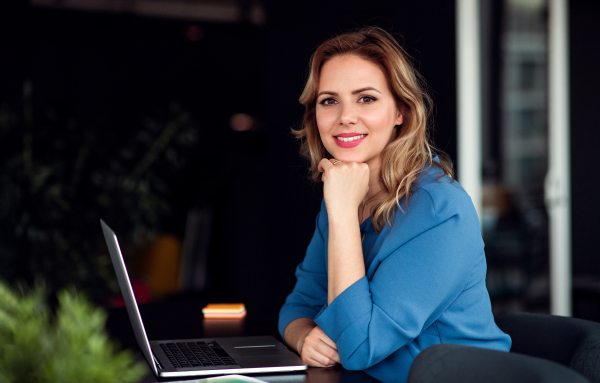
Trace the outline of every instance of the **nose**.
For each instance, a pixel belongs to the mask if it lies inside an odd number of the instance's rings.
[[[358,119],[357,113],[355,108],[353,104],[344,103],[340,109],[339,124],[341,125],[348,126],[356,124]]]

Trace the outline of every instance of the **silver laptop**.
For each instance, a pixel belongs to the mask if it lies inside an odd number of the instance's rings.
[[[146,334],[140,313],[133,292],[115,232],[101,219],[102,228],[130,320],[135,333],[136,339],[142,351],[155,375],[161,377],[175,377],[251,373],[279,372],[305,370],[307,367],[300,358],[271,336],[219,338],[149,341]]]

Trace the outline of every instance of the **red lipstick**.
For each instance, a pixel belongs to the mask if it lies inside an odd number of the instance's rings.
[[[357,133],[341,133],[333,137],[337,145],[342,148],[352,148],[358,146],[364,139],[368,135]]]

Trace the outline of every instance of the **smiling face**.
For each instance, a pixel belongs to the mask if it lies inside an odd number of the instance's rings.
[[[354,55],[342,55],[333,57],[324,64],[321,69],[316,102],[316,120],[322,143],[330,154],[337,160],[365,163],[373,170],[379,169],[382,151],[395,136],[396,132],[395,126],[402,124],[403,118],[396,105],[395,99],[389,88],[383,72],[376,64]]]

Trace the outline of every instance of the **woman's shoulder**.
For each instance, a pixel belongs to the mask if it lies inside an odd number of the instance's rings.
[[[471,198],[458,182],[458,181],[445,174],[443,170],[437,166],[432,165],[420,175],[415,188],[414,194],[423,193],[427,193],[434,202],[448,201],[452,201],[456,204],[466,204],[472,206],[473,204]]]
[[[438,245],[442,246],[444,242],[434,240],[440,236],[445,236],[449,238],[460,238],[464,246],[474,246],[478,248],[482,246],[478,217],[471,199],[457,181],[445,175],[442,170],[436,167],[432,169],[427,169],[421,176],[408,202],[403,200],[400,207],[396,209],[392,225],[386,227],[382,233],[385,237],[385,242],[381,249],[380,259],[384,258],[396,249],[423,234],[432,236],[431,241],[432,246]],[[475,254],[479,252],[471,252]]]
[[[397,228],[403,227],[403,229],[416,224],[422,230],[426,230],[454,217],[470,224],[478,224],[478,217],[470,197],[458,182],[445,174],[439,167],[432,165],[421,173],[416,183],[410,198],[401,200],[400,207],[396,209],[394,222],[393,226]]]

